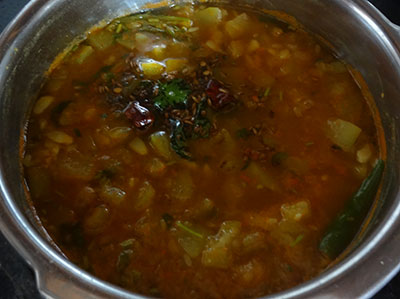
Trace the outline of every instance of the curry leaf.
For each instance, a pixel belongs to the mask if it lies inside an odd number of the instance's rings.
[[[188,150],[188,141],[203,138],[208,138],[210,134],[211,127],[211,123],[208,118],[204,116],[201,112],[205,110],[207,104],[206,100],[204,100],[198,104],[196,112],[194,118],[193,125],[186,125],[182,122],[178,120],[172,119],[170,120],[171,124],[171,137],[170,135],[171,145],[172,149],[181,157],[187,159],[191,159],[192,157]]]
[[[205,99],[198,104],[194,122],[194,129],[192,135],[192,139],[207,138],[209,137],[211,128],[211,123],[208,118],[202,115],[202,111],[205,111],[207,105],[207,101]]]
[[[172,132],[170,137],[172,149],[180,156],[183,158],[187,159],[191,159],[191,155],[190,154],[187,150],[187,138],[184,129],[184,124],[178,120],[171,120],[171,130]]]

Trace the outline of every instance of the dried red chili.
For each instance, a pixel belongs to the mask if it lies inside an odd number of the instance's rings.
[[[215,80],[210,80],[207,85],[206,92],[209,97],[211,101],[212,106],[216,109],[220,109],[224,108],[229,105],[233,104],[236,100],[229,92],[221,83]]]
[[[150,110],[143,106],[141,106],[139,102],[136,101],[129,104],[125,111],[125,115],[133,124],[136,128],[142,130],[146,129],[151,126],[154,122],[154,116],[152,112]]]

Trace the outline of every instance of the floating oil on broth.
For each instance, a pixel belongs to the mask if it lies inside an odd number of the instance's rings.
[[[366,101],[344,64],[336,59],[305,32],[278,23],[254,13],[229,8],[186,5],[119,18],[104,28],[91,32],[86,40],[72,50],[52,72],[33,109],[29,122],[26,147],[23,163],[32,201],[45,228],[65,254],[75,263],[100,278],[141,294],[171,298],[229,298],[256,297],[287,289],[318,275],[331,261],[332,256],[319,252],[319,243],[327,227],[370,172],[379,155],[374,123]]]

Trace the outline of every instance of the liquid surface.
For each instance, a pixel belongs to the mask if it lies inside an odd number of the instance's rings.
[[[75,263],[100,278],[141,294],[171,298],[243,298],[260,296],[287,289],[318,275],[331,261],[318,251],[318,244],[326,228],[365,178],[378,155],[375,126],[365,99],[345,66],[308,34],[266,16],[230,8],[185,5],[117,19],[103,29],[89,33],[88,39],[72,50],[52,73],[33,109],[28,128],[26,150],[23,160],[27,182],[35,209],[47,231],[66,255]]]

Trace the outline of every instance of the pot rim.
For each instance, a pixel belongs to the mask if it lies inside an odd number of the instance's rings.
[[[54,249],[37,231],[28,221],[18,206],[11,198],[6,182],[4,168],[0,164],[0,199],[1,214],[0,221],[0,229],[11,244],[28,262],[34,270],[39,291],[46,296],[54,296],[49,289],[48,280],[51,275],[58,276],[61,281],[73,281],[79,289],[87,292],[94,291],[98,294],[104,296],[139,298],[147,298],[130,292],[95,277],[73,264]],[[354,287],[362,291],[363,297],[371,297],[390,280],[394,277],[400,269],[400,253],[395,254],[395,250],[388,251],[395,247],[400,250],[400,242],[396,242],[395,234],[396,228],[400,226],[400,203],[396,202],[390,212],[370,236],[363,241],[365,245],[354,250],[340,262],[318,276],[295,287],[282,292],[270,295],[264,298],[292,298],[302,296],[312,297],[317,295],[317,291],[321,291],[329,286],[335,285],[335,288],[340,288],[340,281],[352,275],[365,273],[366,269],[372,265],[380,264],[380,278],[376,278],[372,281],[356,282]],[[362,0],[353,0],[348,3],[361,17],[364,21],[376,31],[380,32],[381,39],[390,50],[397,67],[400,69],[400,28],[392,23],[369,2]],[[9,58],[8,50],[28,24],[40,18],[44,10],[48,9],[55,1],[49,0],[31,0],[3,31],[0,36],[0,69],[7,69],[6,63]],[[0,145],[0,157],[2,154],[4,145]],[[332,287],[329,295],[335,294]],[[387,255],[381,253],[386,251]],[[378,254],[378,247],[381,251]]]

